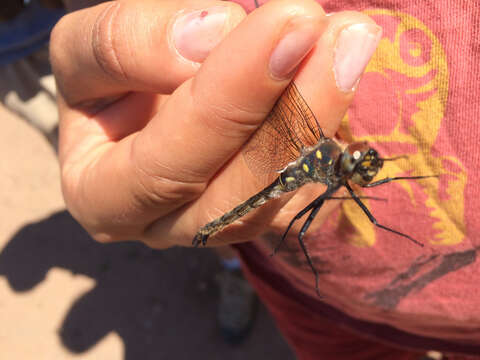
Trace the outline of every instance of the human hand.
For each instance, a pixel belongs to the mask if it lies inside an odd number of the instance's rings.
[[[320,6],[312,1],[272,1],[246,17],[243,10],[233,3],[214,1],[151,1],[106,3],[68,15],[54,29],[51,40],[51,59],[59,90],[60,132],[60,160],[62,171],[62,185],[66,204],[73,216],[99,241],[138,239],[155,248],[164,248],[174,245],[189,245],[199,227],[227,211],[264,187],[245,164],[242,147],[259,126],[294,75],[298,64],[306,57],[294,80],[317,117],[326,135],[332,137],[352,99],[357,80],[375,47],[380,30],[367,16],[352,12],[340,13],[326,17]],[[208,243],[247,241],[269,226],[284,229],[294,211],[313,198],[312,189],[300,191],[284,206],[290,197],[276,201],[262,209],[262,214],[248,214],[249,226],[232,225]],[[327,206],[319,216],[323,217],[329,212]]]

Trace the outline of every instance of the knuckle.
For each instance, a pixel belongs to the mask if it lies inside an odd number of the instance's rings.
[[[207,101],[203,101],[203,99],[199,99],[197,104],[195,104],[195,109],[197,109],[199,118],[211,129],[223,137],[239,138],[243,138],[247,135],[249,135],[260,125],[262,121],[268,114],[268,110],[264,109],[254,109],[247,106],[243,106],[234,102],[228,100],[215,102]]]
[[[156,161],[150,154],[143,153],[139,146],[132,149],[131,160],[137,181],[136,193],[133,195],[140,207],[157,208],[165,206],[170,211],[173,203],[175,207],[179,207],[197,197],[204,191],[206,184],[193,181],[191,182],[184,180],[191,177]],[[142,152],[142,154],[137,153]]]
[[[100,13],[96,19],[93,25],[91,37],[91,47],[94,58],[100,68],[108,75],[118,80],[126,80],[126,75],[122,63],[123,53],[120,49],[121,27],[115,25],[118,19],[120,11],[120,3],[116,2],[113,2]]]

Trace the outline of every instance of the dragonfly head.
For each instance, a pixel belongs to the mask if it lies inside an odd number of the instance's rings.
[[[383,165],[383,160],[378,155],[377,151],[369,146],[367,142],[357,142],[348,145],[343,154],[341,164],[342,171],[346,174],[350,174],[350,177],[353,182],[360,185],[365,185],[371,182]]]

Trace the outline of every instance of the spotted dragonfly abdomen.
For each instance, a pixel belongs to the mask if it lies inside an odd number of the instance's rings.
[[[194,246],[198,246],[200,243],[205,244],[209,236],[213,235],[240,218],[244,216],[251,211],[263,205],[268,201],[279,196],[283,193],[288,191],[281,182],[279,177],[271,184],[264,189],[222,216],[212,221],[201,228],[197,233],[192,243]]]

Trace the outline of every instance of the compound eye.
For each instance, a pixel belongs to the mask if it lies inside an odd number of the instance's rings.
[[[363,177],[364,181],[368,183],[372,181],[373,177],[369,175],[364,175]]]

